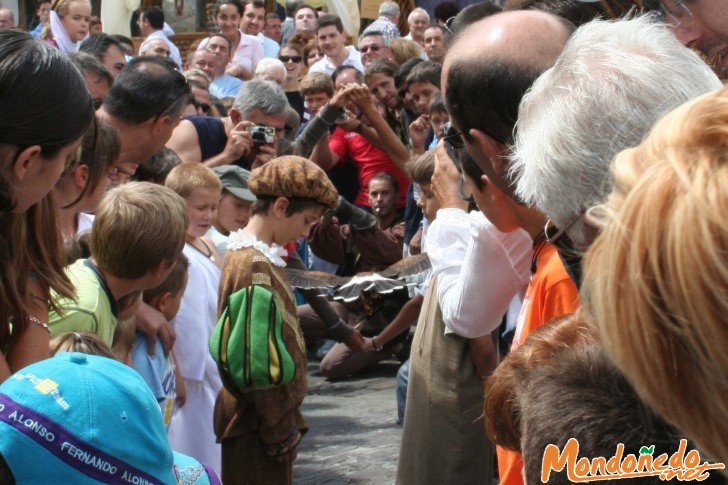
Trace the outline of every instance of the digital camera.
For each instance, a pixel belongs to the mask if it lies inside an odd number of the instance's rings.
[[[253,143],[257,145],[269,145],[274,143],[276,130],[272,127],[264,126],[252,126],[248,128],[248,132],[252,134]]]

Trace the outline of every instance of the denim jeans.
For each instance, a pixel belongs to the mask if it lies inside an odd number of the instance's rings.
[[[396,381],[396,389],[397,409],[398,415],[397,424],[402,425],[404,420],[407,390],[410,360],[409,359],[401,365],[398,371]]]

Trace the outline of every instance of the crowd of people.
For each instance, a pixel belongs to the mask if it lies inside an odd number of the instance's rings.
[[[218,0],[211,12],[218,29],[183,52],[170,38],[162,8],[144,7],[137,18],[143,40],[137,51],[128,35],[105,33],[88,0],[39,1],[32,32],[17,30],[11,10],[0,8],[0,336],[0,483],[91,483],[292,483],[297,450],[309,427],[299,409],[307,394],[308,360],[320,360],[319,372],[330,381],[363,374],[383,360],[397,358],[397,421],[403,428],[395,483],[567,483],[576,478],[698,479],[723,484],[728,453],[726,390],[728,362],[720,349],[728,306],[728,231],[722,210],[728,203],[728,177],[723,181],[728,145],[728,92],[720,81],[728,66],[728,4],[723,0],[615,1],[536,0],[437,5],[433,18],[419,6],[402,19],[400,3],[381,2],[379,16],[352,40],[339,17],[291,0],[282,19],[261,0]],[[597,464],[622,452],[616,468]],[[580,456],[596,463],[584,469]]]

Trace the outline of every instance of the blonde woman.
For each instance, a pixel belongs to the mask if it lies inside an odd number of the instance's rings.
[[[728,89],[724,88],[681,106],[662,119],[638,147],[620,152],[612,166],[615,188],[606,203],[591,210],[588,217],[602,230],[586,259],[585,301],[597,320],[607,349],[643,398],[714,459],[721,462],[728,460],[728,355],[724,348],[728,337],[728,181]]]

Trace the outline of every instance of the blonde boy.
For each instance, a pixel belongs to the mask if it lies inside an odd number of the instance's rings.
[[[210,349],[218,364],[225,386],[220,392],[215,410],[215,431],[222,445],[222,479],[225,484],[292,483],[292,461],[296,459],[296,448],[307,426],[299,410],[307,388],[305,346],[296,313],[296,302],[284,270],[287,253],[282,246],[308,234],[312,225],[320,219],[326,209],[337,207],[338,194],[323,170],[310,161],[299,157],[289,156],[274,159],[252,173],[248,186],[258,199],[253,205],[251,219],[245,228],[231,235],[220,286],[220,320],[210,343]],[[240,311],[236,304],[243,300],[251,312]]]
[[[177,366],[186,390],[186,404],[174,409],[169,429],[169,437],[172,448],[208,464],[219,473],[220,467],[220,448],[216,441],[212,423],[212,415],[216,397],[221,385],[216,366],[209,353],[207,343],[217,320],[218,292],[221,260],[212,242],[205,235],[215,221],[222,188],[220,180],[211,169],[198,162],[189,162],[176,166],[168,175],[164,184],[186,200],[189,220],[183,253],[189,261],[188,281],[175,322],[176,340],[173,349]]]
[[[76,299],[59,298],[55,301],[60,311],[50,311],[50,328],[52,336],[67,332],[92,332],[98,335],[107,345],[111,346],[119,315],[118,300],[134,292],[155,287],[167,277],[183,247],[188,218],[184,200],[167,188],[145,182],[134,182],[117,187],[106,194],[98,207],[91,237],[91,258],[79,260],[67,267],[66,271],[76,289]]]

